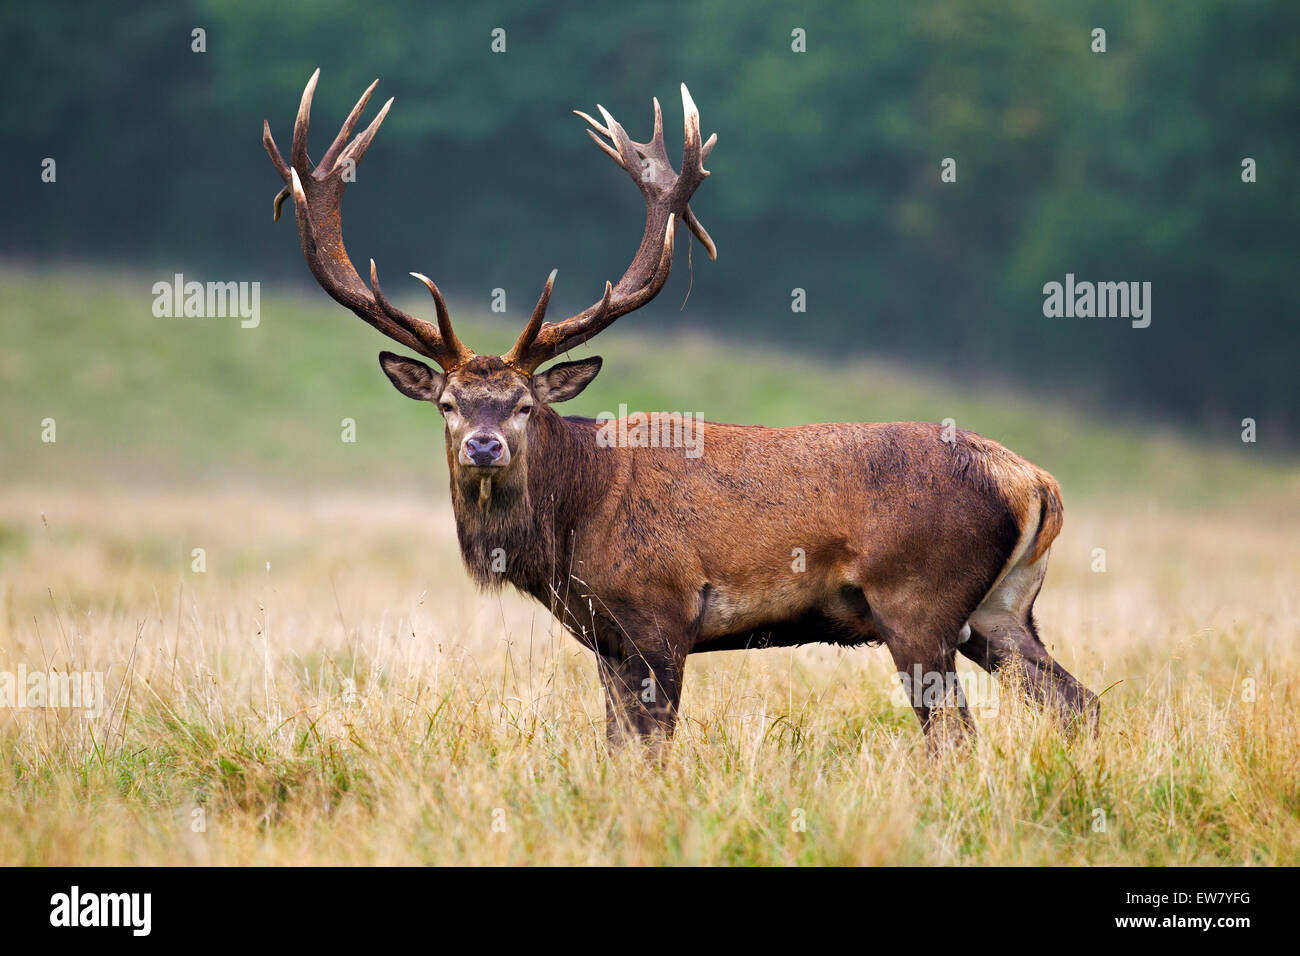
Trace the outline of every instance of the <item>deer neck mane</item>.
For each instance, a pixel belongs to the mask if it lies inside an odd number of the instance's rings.
[[[579,533],[583,520],[608,486],[609,462],[596,446],[594,423],[564,418],[543,406],[532,419],[526,452],[507,475],[487,481],[460,473],[452,461],[451,496],[463,560],[470,575],[482,589],[496,589],[508,583],[548,604],[568,578],[575,534]]]

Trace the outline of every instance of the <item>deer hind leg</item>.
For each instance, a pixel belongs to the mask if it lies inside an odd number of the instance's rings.
[[[1072,731],[1081,722],[1095,733],[1099,714],[1099,699],[1063,667],[1053,659],[1039,638],[1032,616],[1032,609],[1045,575],[1047,559],[1045,554],[1034,563],[1018,565],[1007,574],[982,601],[969,620],[970,637],[958,646],[962,654],[991,673],[1008,673],[1007,668],[1016,664],[1023,671],[1024,689],[1030,700],[1038,705],[1052,708]]]

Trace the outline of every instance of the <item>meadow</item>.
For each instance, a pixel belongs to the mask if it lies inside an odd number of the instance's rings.
[[[808,648],[703,654],[690,658],[679,734],[659,756],[605,749],[603,702],[592,658],[537,605],[513,594],[477,594],[459,565],[436,412],[396,395],[373,358],[386,342],[319,295],[263,294],[261,323],[152,317],[149,278],[4,266],[0,377],[0,668],[103,674],[104,712],[88,718],[75,708],[0,708],[0,864],[1300,864],[1300,470],[1293,459],[1232,433],[1213,439],[1095,413],[997,382],[954,381],[867,359],[804,359],[653,324],[669,307],[630,318],[599,341],[606,371],[566,412],[667,409],[776,425],[808,421],[948,418],[1005,443],[1057,475],[1067,513],[1036,616],[1055,657],[1104,698],[1099,735],[1069,742],[1007,689],[976,680],[978,737],[964,756],[931,761],[883,649]],[[452,302],[461,334],[476,346],[505,348],[532,301],[521,291],[509,316],[488,318]]]

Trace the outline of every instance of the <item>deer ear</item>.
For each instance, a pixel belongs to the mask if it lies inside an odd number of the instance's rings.
[[[446,382],[443,374],[416,360],[385,351],[379,354],[380,364],[387,376],[401,393],[412,399],[433,402],[437,400]]]
[[[603,358],[596,356],[582,360],[557,364],[543,372],[535,375],[533,379],[533,388],[538,401],[548,404],[570,400],[580,394],[596,376],[602,367]]]

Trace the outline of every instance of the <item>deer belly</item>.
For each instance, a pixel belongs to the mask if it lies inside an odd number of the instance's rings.
[[[710,584],[703,590],[701,598],[699,638],[704,639],[737,633],[773,623],[797,619],[814,607],[817,602],[804,586],[794,582],[759,587]]]

